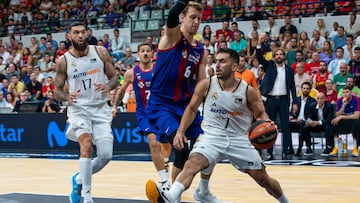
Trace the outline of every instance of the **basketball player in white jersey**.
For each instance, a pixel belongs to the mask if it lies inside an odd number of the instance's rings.
[[[73,187],[69,198],[71,203],[79,203],[81,200],[81,190],[84,194],[84,203],[94,203],[91,194],[91,188],[92,174],[98,172],[109,162],[112,157],[113,149],[113,138],[111,126],[112,117],[110,106],[106,104],[109,99],[109,91],[116,88],[118,84],[118,79],[114,71],[111,58],[108,52],[104,47],[88,45],[86,34],[86,28],[84,24],[76,22],[70,25],[68,34],[72,44],[72,48],[57,60],[55,83],[55,92],[56,98],[62,101],[68,101],[69,105],[68,112],[69,117],[68,121],[70,125],[67,132],[68,139],[78,142],[80,147],[79,171],[72,176],[72,183]],[[93,143],[97,147],[97,157],[92,160],[93,148]]]
[[[216,163],[223,158],[228,158],[233,166],[238,170],[246,173],[252,177],[260,186],[265,188],[268,193],[277,199],[281,203],[289,203],[278,181],[270,177],[267,173],[264,165],[257,151],[249,141],[247,133],[253,118],[267,120],[269,119],[259,95],[258,91],[250,86],[245,82],[234,77],[234,73],[239,63],[239,57],[236,52],[227,48],[218,50],[216,57],[216,76],[200,81],[197,86],[193,96],[183,115],[179,128],[174,139],[173,146],[177,149],[182,149],[188,141],[184,133],[195,117],[197,108],[204,100],[204,110],[202,126],[204,133],[195,145],[188,160],[186,162],[184,168],[169,191],[162,191],[160,187],[157,190],[165,202],[174,202],[185,190],[189,188],[194,176],[201,171],[206,174],[211,174]],[[194,196],[196,200],[196,193],[195,191]]]

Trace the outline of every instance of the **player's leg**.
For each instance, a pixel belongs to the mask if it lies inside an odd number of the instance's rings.
[[[266,189],[266,191],[280,202],[283,203],[288,203],[289,201],[286,196],[277,180],[269,176],[266,171],[264,165],[262,165],[261,169],[255,170],[247,170],[247,173],[262,187]]]
[[[91,193],[92,173],[92,165],[91,160],[93,151],[92,136],[92,135],[88,133],[85,133],[78,137],[78,142],[80,146],[80,150],[79,169],[82,186],[82,190],[84,193],[84,202],[91,199]]]
[[[161,146],[159,141],[157,140],[157,136],[153,133],[149,133],[148,135],[147,133],[147,137],[150,150],[151,157],[154,165],[160,177],[161,181],[163,187],[166,187],[167,191],[169,188],[168,173],[166,169],[165,168],[165,163],[164,158],[161,152]]]
[[[168,173],[169,169],[169,158],[171,154],[172,150],[171,144],[167,142],[165,143],[160,143],[161,153],[164,159],[164,164],[165,168],[167,171]]]

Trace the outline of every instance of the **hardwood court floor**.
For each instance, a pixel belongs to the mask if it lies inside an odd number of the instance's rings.
[[[267,168],[269,174],[280,181],[283,188],[292,203],[306,203],[310,202],[323,203],[335,203],[360,202],[360,167],[332,167],[310,166],[280,166],[268,165]],[[72,173],[78,169],[78,160],[52,159],[46,159],[0,158],[1,165],[0,170],[0,194],[17,193],[67,195],[70,189],[70,177]],[[98,197],[138,199],[145,200],[144,186],[147,179],[151,178],[158,180],[155,170],[151,162],[119,161],[112,161],[103,170],[94,176],[93,181],[93,196]],[[210,185],[212,190],[221,201],[238,203],[243,202],[259,203],[268,202],[277,202],[245,174],[238,172],[229,164],[222,163],[216,166]],[[197,176],[190,189],[183,194],[183,201],[193,201],[192,193],[199,182]]]

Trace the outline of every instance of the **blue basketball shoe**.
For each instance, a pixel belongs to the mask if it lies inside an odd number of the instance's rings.
[[[71,178],[72,184],[72,190],[69,196],[70,203],[80,203],[81,199],[82,184],[77,184],[76,180],[76,176],[80,173],[78,172],[76,172],[76,173],[72,175],[72,180]]]

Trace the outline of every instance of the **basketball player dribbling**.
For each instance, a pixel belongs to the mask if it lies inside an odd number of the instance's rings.
[[[190,102],[185,111],[176,134],[173,141],[173,146],[178,150],[182,149],[187,141],[185,132],[195,117],[197,108],[204,102],[204,116],[202,125],[204,133],[199,139],[191,152],[190,156],[183,169],[169,191],[162,191],[158,188],[155,189],[154,193],[158,192],[164,202],[174,202],[185,190],[189,188],[192,181],[196,174],[201,171],[202,173],[211,174],[217,162],[225,157],[229,159],[230,163],[238,170],[246,173],[251,177],[272,196],[282,203],[288,203],[289,201],[282,190],[278,181],[270,177],[267,173],[264,165],[257,151],[250,142],[247,133],[249,127],[254,116],[257,120],[269,120],[257,90],[251,87],[245,82],[239,79],[235,78],[234,73],[239,63],[239,55],[233,50],[226,48],[218,50],[216,57],[216,75],[208,79],[200,81],[197,86]]]
[[[58,59],[56,70],[55,85],[55,94],[57,99],[69,102],[68,112],[69,116],[68,120],[70,125],[66,134],[69,139],[79,143],[80,148],[79,171],[72,176],[72,190],[69,197],[70,203],[80,203],[83,190],[84,195],[84,199],[83,203],[94,203],[91,195],[92,175],[102,169],[111,160],[113,151],[113,137],[111,125],[112,118],[110,106],[107,103],[109,99],[109,91],[116,88],[118,84],[118,79],[115,73],[111,58],[108,52],[104,47],[88,45],[86,37],[86,26],[80,22],[73,22],[69,27],[69,37],[72,43],[72,48]],[[92,160],[93,150],[93,143],[97,147],[97,157]]]
[[[160,141],[167,140],[171,143],[178,127],[182,115],[194,91],[196,83],[206,77],[206,72],[205,68],[206,64],[207,56],[203,45],[193,37],[197,32],[200,25],[203,7],[199,3],[187,0],[178,0],[170,10],[166,21],[165,32],[158,45],[158,50],[154,73],[151,83],[151,94],[147,104],[147,113],[150,122],[156,129],[161,136]],[[172,180],[174,181],[183,167],[185,162],[188,158],[191,146],[187,146],[180,150],[173,149],[175,156],[172,169]],[[202,119],[198,110],[197,115],[192,124],[187,130],[186,135],[190,142],[194,142],[202,132],[200,125]],[[199,187],[203,188],[206,193],[202,199],[197,199],[198,201],[207,202],[218,202],[208,189],[208,182],[207,177],[202,175],[200,179]],[[150,181],[146,185],[146,192],[147,196],[152,203],[157,203],[160,195],[149,192],[156,188],[154,182]],[[180,202],[180,197],[175,201]],[[179,17],[181,23],[179,26]]]

